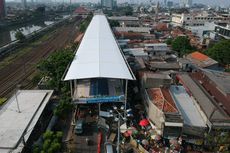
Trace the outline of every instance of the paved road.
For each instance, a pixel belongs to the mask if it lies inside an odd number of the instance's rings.
[[[70,140],[67,145],[67,150],[71,151],[71,153],[95,153],[97,152],[97,148],[98,142],[97,143],[98,135],[98,130],[96,120],[96,116],[91,117],[89,116],[91,115],[87,114],[85,119],[85,123],[83,127],[84,131],[83,134],[79,135],[74,134],[74,129],[73,131],[74,126],[71,126],[69,129],[68,134],[66,138],[66,140]],[[86,139],[87,137],[90,141],[90,144],[88,145],[87,146]],[[72,119],[74,116],[75,115],[72,115]],[[71,124],[70,122],[69,124]]]

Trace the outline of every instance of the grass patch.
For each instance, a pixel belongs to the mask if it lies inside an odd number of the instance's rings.
[[[36,40],[29,45],[35,46],[38,45],[52,37],[52,34],[49,33],[42,36],[42,37],[37,40]],[[52,33],[52,32],[51,31],[51,33]]]
[[[0,106],[4,104],[5,103],[7,99],[5,98],[0,98]]]
[[[27,53],[27,52],[31,51],[32,47],[28,46],[23,48],[17,50],[17,51],[14,52],[16,53],[13,53],[3,59],[0,63],[0,69],[12,63],[14,60],[15,59],[19,57],[21,57]]]

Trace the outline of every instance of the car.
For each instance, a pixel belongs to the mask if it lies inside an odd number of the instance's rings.
[[[76,124],[74,128],[74,133],[77,134],[82,134],[83,132],[83,128],[84,120],[82,119],[78,119],[76,122]]]

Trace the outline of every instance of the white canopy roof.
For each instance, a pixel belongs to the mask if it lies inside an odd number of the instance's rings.
[[[90,78],[112,78],[121,79],[134,80],[135,78],[128,64],[120,50],[112,32],[108,22],[104,15],[95,15],[92,20],[87,29],[80,45],[76,53],[75,57],[70,66],[64,80],[70,80]]]

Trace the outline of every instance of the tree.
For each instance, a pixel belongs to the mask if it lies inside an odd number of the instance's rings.
[[[74,55],[73,49],[70,47],[68,48],[57,51],[50,56],[46,59],[40,62],[39,66],[38,64],[38,69],[39,69],[42,75],[42,76],[46,76],[50,78],[48,85],[49,87],[56,90],[57,91],[61,91],[61,89],[65,86],[65,82],[61,81],[61,79],[66,68],[69,63],[73,59]]]
[[[118,21],[114,20],[109,20],[109,23],[111,27],[119,27],[120,25],[120,23]]]
[[[55,132],[51,131],[45,131],[47,132],[43,133],[43,142],[42,146],[34,145],[33,152],[34,153],[56,153],[60,152],[62,147],[61,143],[63,135],[63,132],[59,131]]]
[[[221,41],[217,43],[213,46],[207,50],[205,51],[205,55],[206,54],[220,63],[220,64],[227,65],[229,69],[230,61],[230,40],[221,40]]]
[[[24,41],[26,37],[25,36],[22,32],[18,30],[15,34],[15,38],[20,41]]]
[[[172,38],[168,38],[165,42],[167,45],[171,45],[173,40]]]
[[[54,110],[54,114],[57,116],[61,117],[65,117],[68,112],[70,112],[72,110],[73,106],[72,102],[71,104],[70,102],[70,98],[69,100],[64,98],[62,99],[61,99],[58,105]]]
[[[83,22],[84,23],[80,24],[79,29],[80,32],[85,32],[85,31],[87,27],[87,25]]]
[[[125,14],[127,16],[132,16],[133,14],[133,8],[130,6],[128,6],[124,8]]]
[[[172,48],[173,50],[178,52],[179,57],[181,57],[186,54],[190,53],[193,48],[192,47],[190,44],[189,38],[186,36],[180,36],[176,38],[172,41]]]
[[[217,130],[214,130],[210,133],[205,133],[205,141],[204,145],[206,149],[207,148],[210,151],[217,152],[219,151],[225,153],[225,152],[227,153],[228,151],[229,146],[230,148],[230,132],[223,131],[219,129],[215,129]]]
[[[80,32],[85,32],[85,31],[89,24],[93,16],[92,14],[89,14],[85,20],[80,24],[79,28]]]

